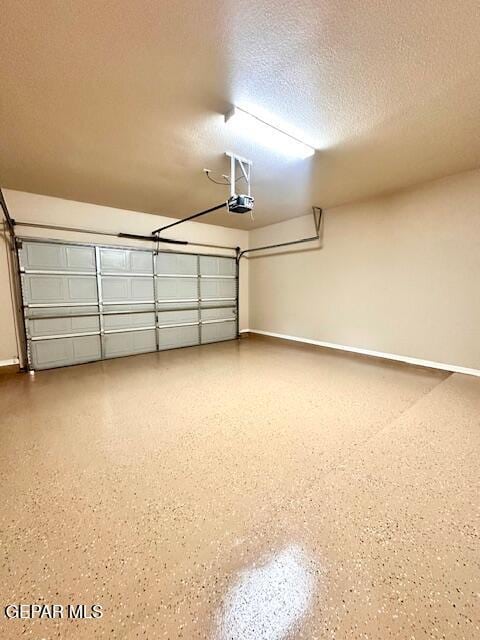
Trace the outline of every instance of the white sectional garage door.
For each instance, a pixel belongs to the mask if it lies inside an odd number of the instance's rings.
[[[104,359],[233,339],[237,337],[238,291],[236,260],[228,257],[142,250],[100,246],[90,246],[47,241],[22,240],[19,253],[29,365],[31,369],[45,369]]]

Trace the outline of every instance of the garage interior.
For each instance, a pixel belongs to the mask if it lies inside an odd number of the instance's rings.
[[[480,637],[480,110],[480,10],[476,1],[379,3],[263,1],[259,3],[38,2],[6,3],[1,24],[0,174],[2,221],[0,244],[0,443],[1,637],[250,640],[346,639],[473,640]]]

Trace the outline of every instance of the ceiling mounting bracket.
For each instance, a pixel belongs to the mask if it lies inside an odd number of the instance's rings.
[[[225,155],[230,158],[230,174],[229,178],[230,188],[230,196],[233,197],[237,195],[235,191],[236,181],[236,172],[238,167],[245,181],[247,189],[247,195],[251,197],[251,171],[252,161],[237,155],[231,152],[226,152]]]
[[[252,211],[254,204],[254,199],[251,195],[251,173],[252,161],[237,155],[231,152],[226,152],[226,156],[230,158],[230,174],[229,178],[230,190],[230,196],[227,202],[227,207],[230,213],[247,213]],[[237,167],[240,172],[239,179],[242,178],[246,184],[246,194],[236,194],[237,171]]]

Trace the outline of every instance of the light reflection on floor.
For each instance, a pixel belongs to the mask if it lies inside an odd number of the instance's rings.
[[[219,623],[218,640],[282,640],[299,622],[308,610],[315,587],[314,577],[305,552],[298,545],[291,545],[268,558],[259,565],[241,571],[237,579],[227,594]]]

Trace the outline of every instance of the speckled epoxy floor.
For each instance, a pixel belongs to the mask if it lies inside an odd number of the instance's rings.
[[[0,376],[1,608],[10,603],[102,604],[102,619],[7,620],[1,610],[0,638],[74,638],[257,640],[348,638],[390,639],[480,638],[480,380],[269,340],[245,338],[240,341],[141,356],[36,374]]]

